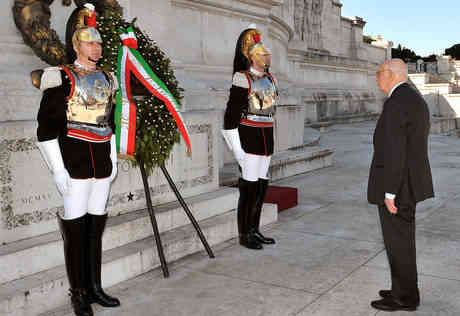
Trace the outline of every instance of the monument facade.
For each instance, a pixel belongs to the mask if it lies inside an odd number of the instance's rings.
[[[137,25],[155,41],[171,59],[181,87],[185,89],[182,111],[191,136],[193,156],[187,158],[185,144],[175,146],[167,167],[183,195],[205,209],[192,208],[201,220],[231,211],[236,207],[236,191],[219,187],[219,172],[225,164],[234,161],[220,136],[225,108],[232,77],[232,64],[236,40],[241,31],[251,23],[256,23],[263,34],[265,47],[272,47],[272,71],[278,79],[281,97],[277,110],[275,153],[282,153],[286,160],[298,161],[299,151],[293,156],[289,150],[303,148],[304,124],[353,117],[364,117],[369,113],[379,113],[383,96],[378,90],[375,80],[376,66],[391,57],[391,42],[382,41],[369,45],[362,41],[364,20],[360,18],[346,18],[341,15],[342,3],[338,0],[118,0],[126,19],[137,17]],[[15,0],[2,0],[0,4],[0,42],[0,204],[0,237],[3,247],[0,257],[0,265],[10,267],[0,273],[0,286],[53,268],[55,264],[63,263],[61,247],[55,245],[58,241],[55,213],[62,209],[62,201],[36,146],[36,119],[41,93],[31,86],[29,74],[31,70],[47,67],[24,42],[13,21],[12,10]],[[138,220],[139,210],[146,208],[140,171],[126,161],[119,161],[119,174],[114,183],[108,205],[109,214],[123,219],[112,221],[104,248],[114,250],[149,236],[148,220],[142,216],[142,225],[128,225],[125,218],[130,221]],[[34,315],[34,308],[45,311],[66,300],[64,292],[55,289],[66,285],[61,275],[52,281],[34,279],[29,289],[0,297],[0,313],[15,316],[18,309],[23,315]],[[152,260],[145,261],[145,251],[139,251],[139,260],[126,272],[126,263],[110,264],[114,276],[106,278],[109,285],[144,272],[153,266]],[[155,171],[149,179],[155,205],[174,201],[175,197],[159,171]],[[61,1],[54,1],[50,7],[52,28],[64,39],[65,24],[74,6],[64,7]],[[160,230],[178,226],[183,217],[165,212],[159,220]],[[215,242],[236,236],[236,224],[231,222],[233,226],[214,235]],[[24,264],[30,254],[37,256],[33,264]],[[271,218],[262,219],[266,223],[276,220],[276,213],[272,212]],[[295,173],[309,171],[296,166]],[[227,217],[236,221],[235,214]],[[28,291],[33,295],[23,296]]]
[[[431,133],[445,133],[452,132],[458,129],[460,125],[460,86],[459,82],[460,74],[460,62],[447,55],[437,56],[437,62],[423,62],[409,63],[409,78],[411,82],[419,91],[424,97],[429,106],[431,117]]]

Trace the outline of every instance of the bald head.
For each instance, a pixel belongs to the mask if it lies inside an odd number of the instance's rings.
[[[384,63],[384,68],[389,70],[399,78],[402,78],[405,82],[407,79],[407,75],[408,71],[407,66],[402,59],[393,59]]]
[[[392,88],[398,84],[402,82],[406,82],[408,79],[408,74],[407,65],[400,59],[393,59],[388,61],[387,61],[380,66],[377,75],[377,82],[381,91],[388,95]]]

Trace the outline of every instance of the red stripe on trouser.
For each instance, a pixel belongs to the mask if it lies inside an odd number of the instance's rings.
[[[262,131],[262,134],[264,141],[265,155],[268,155],[267,145],[266,143],[266,139],[263,128],[261,131]]]
[[[96,177],[96,171],[94,159],[92,147],[90,143],[88,144],[89,146],[90,152],[92,165],[93,169],[93,176]]]

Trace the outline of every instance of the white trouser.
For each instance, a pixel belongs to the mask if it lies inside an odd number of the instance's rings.
[[[244,180],[249,181],[258,181],[258,179],[268,179],[267,175],[270,163],[271,156],[262,156],[251,154],[245,153],[244,158],[241,165],[242,171],[242,176]]]
[[[78,218],[88,213],[95,215],[101,215],[105,214],[105,209],[110,190],[110,177],[100,179],[70,179],[71,185],[68,193],[64,195],[63,194],[65,214],[64,219],[73,219]]]

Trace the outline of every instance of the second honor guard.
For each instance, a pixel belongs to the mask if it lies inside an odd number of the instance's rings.
[[[240,34],[236,47],[233,71],[233,79],[224,119],[224,128],[222,132],[229,147],[232,151],[242,171],[242,175],[238,184],[240,193],[237,212],[239,239],[240,244],[251,249],[263,249],[262,244],[274,244],[276,240],[263,236],[259,229],[261,212],[268,186],[268,170],[274,147],[274,139],[273,132],[275,108],[278,93],[275,79],[269,71],[271,56],[261,41],[261,33],[253,23]]]

